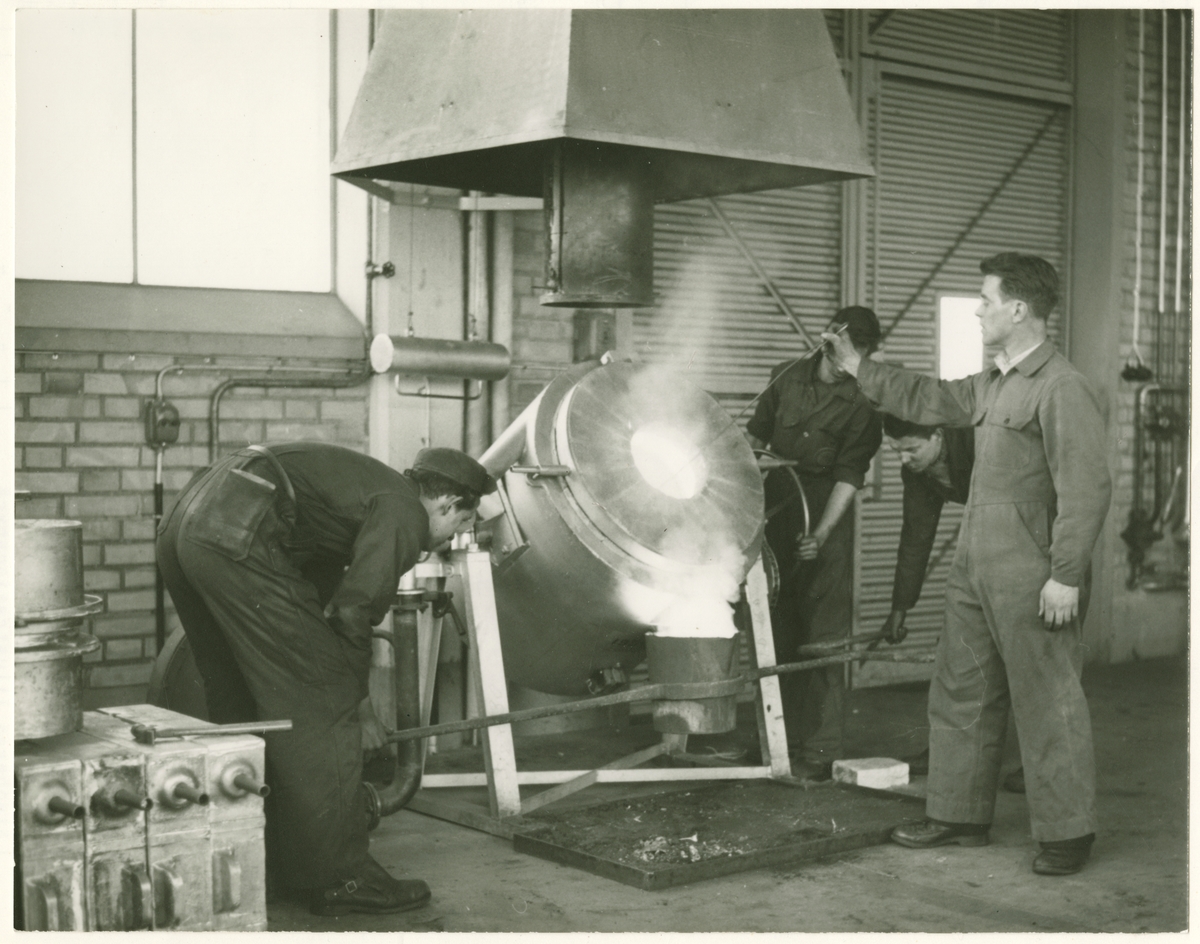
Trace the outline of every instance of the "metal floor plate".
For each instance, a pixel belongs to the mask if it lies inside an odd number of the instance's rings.
[[[769,781],[749,781],[699,787],[683,792],[618,800],[582,808],[530,813],[513,837],[514,850],[571,866],[645,890],[656,890],[767,866],[791,865],[886,842],[891,829],[901,821],[919,819],[924,805],[914,798],[831,783],[807,786]]]

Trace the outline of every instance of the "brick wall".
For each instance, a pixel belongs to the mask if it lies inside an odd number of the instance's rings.
[[[143,702],[155,652],[154,449],[146,444],[143,417],[147,402],[154,398],[158,371],[181,362],[194,369],[164,377],[163,395],[180,410],[180,440],[164,452],[163,477],[166,503],[209,458],[208,429],[209,396],[220,383],[232,377],[248,377],[268,367],[346,369],[356,366],[346,362],[216,356],[208,357],[64,350],[58,353],[17,353],[15,384],[15,488],[31,492],[31,499],[16,503],[17,518],[68,518],[83,522],[85,591],[103,597],[103,610],[94,617],[92,631],[104,642],[100,650],[85,657],[85,708]],[[366,451],[366,386],[341,389],[233,388],[221,399],[220,455],[254,442],[300,439],[329,441]],[[178,624],[168,595],[167,633]],[[62,332],[64,346],[70,343],[70,332]],[[185,346],[195,350],[194,336]]]

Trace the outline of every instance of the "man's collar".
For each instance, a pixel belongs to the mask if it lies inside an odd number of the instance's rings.
[[[994,358],[995,367],[1004,375],[1015,369],[1019,370],[1024,376],[1029,376],[1038,370],[1047,361],[1054,351],[1053,346],[1048,339],[1044,339],[1009,360],[1003,351]]]

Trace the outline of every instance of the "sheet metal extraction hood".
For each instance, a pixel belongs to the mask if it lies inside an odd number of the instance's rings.
[[[383,12],[364,79],[331,170],[348,181],[363,178],[544,198],[550,239],[545,304],[606,306],[651,304],[653,203],[873,176],[822,14],[816,10],[784,9],[642,10],[396,10]]]

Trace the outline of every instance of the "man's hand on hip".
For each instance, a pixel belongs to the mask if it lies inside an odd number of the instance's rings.
[[[1079,601],[1079,588],[1064,585],[1051,578],[1046,583],[1041,591],[1039,603],[1039,614],[1042,618],[1047,629],[1053,631],[1066,627],[1078,617]]]

